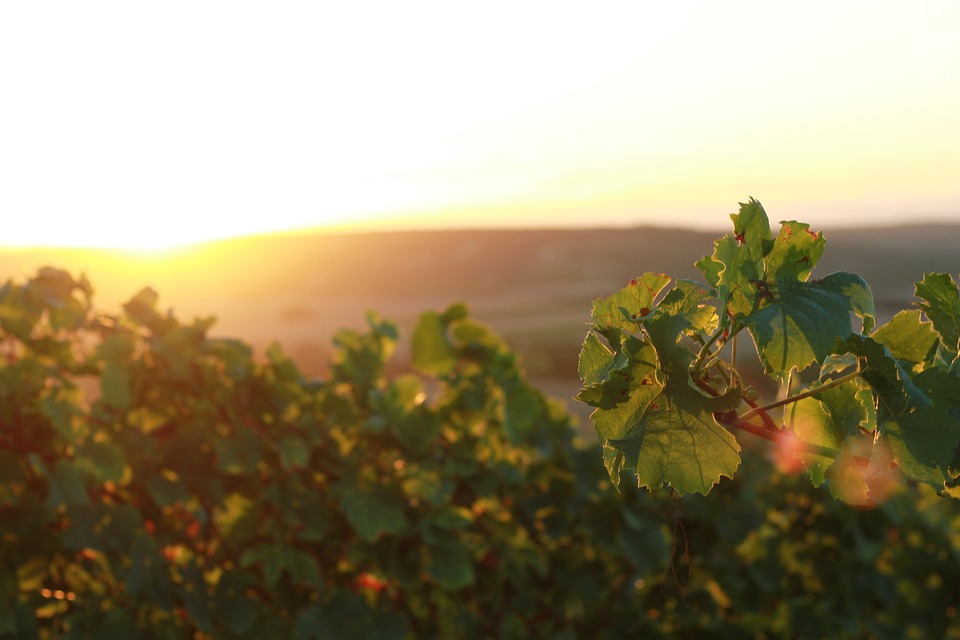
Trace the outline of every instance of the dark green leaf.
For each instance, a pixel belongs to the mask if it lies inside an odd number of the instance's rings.
[[[470,550],[452,538],[429,548],[429,560],[427,570],[430,577],[447,590],[457,590],[470,585],[474,583],[475,579],[472,556]]]
[[[362,539],[368,542],[373,542],[381,536],[401,533],[408,525],[404,503],[399,497],[381,488],[371,489],[346,489],[340,501],[347,519]]]
[[[773,299],[767,304],[743,319],[753,338],[762,362],[767,373],[784,380],[792,369],[802,370],[814,362],[821,362],[834,348],[838,340],[843,340],[852,334],[851,313],[865,318],[865,323],[872,323],[873,313],[872,296],[866,284],[856,275],[838,272],[818,281],[785,284],[772,292]]]
[[[960,405],[960,379],[937,369],[928,369],[914,377],[914,383],[932,402],[925,406],[914,406],[885,422],[883,432],[894,454],[894,458],[904,473],[910,478],[927,482],[940,487],[954,476],[950,470],[954,465],[954,458],[960,444],[960,416],[956,413]]]
[[[955,356],[960,352],[960,292],[956,283],[950,275],[942,273],[925,274],[923,279],[916,284],[916,295],[924,301],[919,304],[933,324],[934,329],[939,333],[944,347],[947,351]]]

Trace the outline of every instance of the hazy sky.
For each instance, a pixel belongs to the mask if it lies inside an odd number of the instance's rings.
[[[0,244],[153,245],[272,230],[369,221],[376,228],[419,226],[652,224],[723,227],[737,203],[753,196],[763,202],[774,221],[794,217],[825,228],[863,222],[960,221],[960,4],[957,0],[756,2],[365,2],[7,2],[0,4]]]

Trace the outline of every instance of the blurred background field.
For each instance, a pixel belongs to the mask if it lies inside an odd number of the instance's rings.
[[[0,250],[0,275],[18,280],[47,264],[86,274],[96,287],[95,306],[110,313],[146,285],[160,293],[160,307],[172,309],[180,318],[216,315],[215,335],[239,337],[261,349],[276,339],[308,374],[323,374],[329,362],[331,338],[338,329],[363,327],[368,309],[397,321],[402,331],[395,366],[403,368],[409,356],[405,350],[413,323],[422,311],[440,309],[460,300],[468,304],[473,315],[499,332],[519,355],[533,383],[585,419],[587,408],[572,400],[578,389],[577,358],[594,298],[611,294],[644,271],[659,271],[675,278],[701,278],[693,263],[710,252],[720,232],[641,227],[633,228],[546,230],[467,230],[264,236],[221,241],[156,253],[74,249]],[[828,245],[813,277],[842,269],[859,274],[872,286],[881,323],[913,301],[913,283],[926,272],[960,273],[960,225],[824,229]]]

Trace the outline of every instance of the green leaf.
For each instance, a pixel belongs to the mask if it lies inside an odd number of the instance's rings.
[[[418,500],[437,505],[445,504],[451,497],[455,488],[453,480],[434,471],[430,471],[418,468],[412,468],[409,476],[402,481],[401,487],[405,494]]]
[[[873,313],[872,295],[866,283],[856,275],[839,272],[817,281],[785,284],[772,292],[773,299],[760,309],[743,318],[743,323],[750,331],[767,374],[784,380],[792,369],[802,370],[814,362],[820,362],[833,351],[838,339],[843,340],[852,334],[851,313],[863,317],[865,324],[872,323]]]
[[[912,406],[906,411],[886,421],[883,432],[903,473],[912,479],[924,481],[940,488],[953,477],[954,461],[960,441],[960,379],[938,369],[927,369],[913,378],[917,388],[934,402],[925,407]]]
[[[821,232],[811,232],[807,224],[794,221],[781,222],[781,230],[765,260],[766,280],[772,283],[806,281],[812,268],[818,263],[825,246],[825,239]]]
[[[429,559],[427,567],[428,574],[443,588],[447,590],[457,590],[469,586],[475,582],[475,577],[471,551],[454,538],[450,538],[429,547]]]
[[[341,501],[345,516],[361,538],[368,542],[373,542],[383,535],[400,534],[408,525],[404,503],[398,496],[381,488],[372,489],[348,489],[344,491]]]
[[[849,437],[857,436],[860,432],[860,427],[867,427],[869,414],[866,404],[872,400],[869,390],[856,380],[837,387],[833,387],[817,393],[815,397],[805,398],[791,405],[785,412],[785,420],[791,425],[796,436],[803,442],[833,449],[839,452],[844,441]],[[802,456],[810,474],[813,485],[820,486],[826,478],[826,473],[833,463],[833,459],[812,455]]]
[[[234,425],[230,434],[212,439],[218,458],[218,469],[224,473],[235,474],[254,473],[257,469],[262,457],[262,444],[259,435],[250,428],[239,425]]]
[[[123,477],[127,466],[123,451],[120,446],[112,442],[104,441],[90,441],[77,448],[75,463],[76,467],[90,477],[95,478],[98,482],[119,481]]]
[[[11,635],[16,634],[18,630],[17,613],[15,603],[11,602],[2,602],[0,605],[0,634],[7,635]]]
[[[960,379],[938,369],[927,369],[912,378],[885,346],[869,338],[851,335],[845,346],[857,356],[862,376],[870,385],[876,399],[878,429],[889,444],[896,462],[908,477],[942,487],[952,476],[950,471],[960,439],[960,416],[956,413],[960,405]]]
[[[409,636],[407,618],[382,608],[373,608],[358,595],[342,589],[336,589],[328,603],[311,605],[299,613],[294,621],[293,632],[293,640],[349,640],[360,638],[367,640],[401,640]]]
[[[587,333],[580,356],[580,374],[584,381],[583,386],[576,398],[588,405],[605,409],[609,409],[626,400],[634,380],[632,359],[650,366],[654,366],[656,362],[656,353],[648,344],[644,352],[644,343],[635,338],[621,334],[615,352],[610,350],[595,332]]]
[[[587,334],[580,352],[578,370],[580,377],[587,388],[609,381],[614,372],[621,371],[628,366],[627,354],[619,350],[615,353],[602,342],[596,333],[591,332]]]
[[[113,362],[107,362],[101,375],[101,398],[106,405],[119,409],[126,409],[131,406],[132,400],[129,371],[120,364]]]
[[[713,413],[729,410],[739,398],[739,390],[733,390],[725,396],[708,401],[692,390],[673,387],[667,389],[648,403],[636,421],[629,425],[624,438],[608,442],[623,452],[625,464],[634,468],[639,485],[654,489],[670,484],[680,495],[691,493],[706,494],[724,476],[732,478],[740,463],[740,447],[733,435],[714,420]],[[619,469],[610,468],[611,477],[619,476]]]
[[[886,346],[895,358],[911,365],[917,365],[930,361],[939,339],[938,335],[935,331],[931,322],[921,320],[921,310],[901,310],[891,320],[876,330],[871,336],[876,341]]]
[[[682,334],[692,337],[705,337],[715,331],[720,326],[715,307],[704,303],[711,294],[700,284],[690,280],[678,279],[673,289],[668,292],[657,306],[657,315],[666,314],[678,317],[682,316],[686,324]]]
[[[42,307],[30,301],[23,288],[19,287],[8,282],[0,290],[0,329],[25,342],[30,341],[34,327],[40,321],[43,311]]]
[[[49,484],[49,493],[47,497],[47,507],[54,508],[63,505],[86,505],[89,501],[85,484],[85,475],[71,460],[59,460],[55,464],[48,478]]]
[[[542,407],[542,399],[538,392],[519,382],[515,382],[505,389],[503,410],[504,414],[503,428],[511,442],[516,443],[522,442],[532,430],[534,421],[538,416]]]
[[[113,607],[108,610],[104,615],[101,625],[98,629],[97,633],[103,637],[119,640],[136,640],[142,637],[136,619],[127,611],[121,608]]]
[[[917,283],[915,288],[917,297],[922,299],[920,306],[932,322],[934,328],[939,334],[944,347],[947,351],[955,356],[960,352],[960,292],[956,283],[950,275],[942,273],[925,274],[923,279]]]
[[[213,513],[213,518],[219,531],[223,533],[224,537],[236,542],[244,542],[255,534],[257,529],[260,505],[253,500],[239,493],[232,493],[224,498],[222,502]]]
[[[301,436],[295,433],[288,432],[281,435],[275,439],[274,444],[279,455],[282,467],[287,470],[303,469],[309,461],[311,453],[310,447]]]
[[[460,302],[451,305],[445,310],[441,317],[441,318],[445,326],[450,326],[453,322],[466,319],[469,315],[469,310],[466,304]]]
[[[189,492],[182,483],[173,480],[169,478],[161,472],[151,473],[144,481],[144,485],[151,499],[160,506],[166,506],[187,501],[191,496]]]
[[[730,218],[734,225],[734,236],[757,261],[768,253],[771,235],[769,219],[761,203],[751,197],[747,203],[741,203],[738,213],[730,214]]]
[[[453,372],[457,361],[457,356],[446,334],[446,326],[441,316],[434,312],[427,312],[422,314],[415,328],[412,338],[412,355],[414,366],[419,370],[425,373],[436,376],[445,376]]]
[[[598,409],[592,416],[599,437],[611,451],[605,452],[605,463],[612,480],[617,484],[623,467],[635,470],[639,485],[654,489],[669,484],[681,495],[695,492],[705,494],[724,476],[732,477],[740,463],[740,447],[733,435],[717,422],[713,415],[736,408],[740,400],[740,388],[732,388],[719,397],[707,396],[693,385],[688,371],[694,356],[677,342],[691,324],[686,318],[663,312],[646,323],[659,366],[640,362],[635,363],[629,399],[611,409]]]
[[[600,328],[613,328],[625,330],[630,330],[636,328],[638,322],[648,315],[655,305],[656,298],[670,282],[671,278],[663,274],[648,272],[634,279],[624,288],[608,297],[595,300],[593,304],[592,315],[593,322]]]
[[[79,389],[70,387],[55,387],[45,394],[40,403],[41,412],[49,419],[51,424],[57,432],[66,442],[73,443],[83,431],[84,422],[82,418],[85,413],[81,404],[84,395]]]
[[[159,323],[160,317],[156,307],[159,297],[156,291],[150,287],[146,287],[141,290],[123,305],[124,310],[130,319],[139,324],[152,329]]]
[[[241,566],[246,567],[259,563],[264,575],[264,585],[269,589],[276,587],[281,576],[285,573],[292,579],[301,582],[312,584],[319,582],[319,571],[316,560],[312,555],[280,542],[275,544],[266,544],[262,546],[246,549],[242,554],[240,560]]]
[[[758,293],[753,283],[763,278],[763,257],[769,249],[771,243],[769,221],[761,204],[752,198],[748,203],[741,203],[739,213],[730,216],[734,224],[734,233],[725,235],[715,242],[713,254],[700,260],[696,264],[712,287],[716,289],[717,296],[721,303],[721,321],[726,322],[728,313],[738,320],[755,309],[758,303]]]
[[[887,421],[897,418],[914,408],[925,408],[932,404],[930,400],[914,383],[907,372],[893,356],[887,347],[871,338],[857,335],[849,336],[843,346],[846,350],[856,356],[862,377],[871,386],[876,400],[878,426],[882,427]]]
[[[136,348],[136,338],[131,332],[117,331],[110,334],[102,341],[97,350],[98,354],[104,361],[104,369],[100,377],[101,395],[103,402],[109,406],[119,409],[126,409],[130,407],[132,400],[130,374],[130,363]]]

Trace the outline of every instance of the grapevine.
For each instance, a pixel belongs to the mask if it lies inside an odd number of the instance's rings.
[[[338,332],[328,375],[308,378],[276,345],[262,352],[239,340],[209,335],[212,318],[183,321],[159,306],[159,294],[144,288],[117,311],[95,308],[91,282],[49,266],[27,280],[0,286],[0,639],[237,640],[245,638],[550,638],[956,637],[960,631],[955,607],[960,571],[955,509],[926,486],[894,496],[880,509],[853,513],[840,501],[820,500],[808,481],[779,473],[764,456],[746,456],[736,480],[684,500],[608,482],[598,442],[580,442],[572,417],[527,382],[516,353],[459,305],[422,314],[409,340],[413,367],[391,375],[389,361],[398,344],[397,326],[371,312],[366,330]],[[722,340],[722,331],[699,365],[702,376],[738,375],[711,363]],[[656,387],[657,375],[641,368],[633,386]],[[656,305],[642,304],[638,316],[663,314]]]
[[[783,222],[775,238],[762,205],[752,198],[731,216],[733,231],[714,242],[713,252],[696,263],[705,281],[675,280],[659,273],[644,273],[614,295],[594,301],[591,324],[580,355],[579,371],[583,384],[577,399],[595,408],[591,418],[603,447],[604,463],[614,484],[619,484],[622,470],[633,470],[640,486],[654,489],[670,485],[678,494],[707,493],[724,477],[733,478],[742,460],[737,434],[750,434],[773,443],[803,462],[815,487],[827,483],[834,496],[868,501],[875,479],[895,475],[935,486],[941,494],[960,498],[960,291],[949,274],[930,273],[916,284],[917,307],[903,310],[878,327],[871,289],[861,277],[846,271],[810,278],[825,246],[825,235],[798,221]],[[737,363],[737,351],[746,341],[737,337],[749,334],[765,375],[780,385],[779,399],[761,404],[755,390],[744,385]]]

